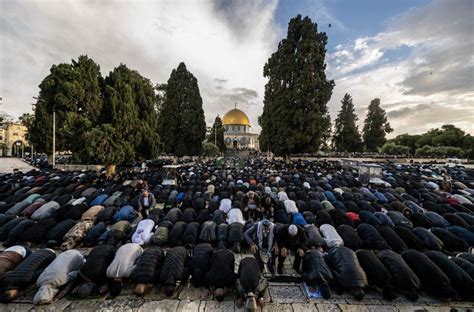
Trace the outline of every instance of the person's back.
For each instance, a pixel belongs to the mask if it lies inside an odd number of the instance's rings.
[[[144,250],[138,244],[132,243],[127,243],[119,248],[117,251],[114,259],[107,269],[107,277],[112,279],[115,278],[128,278],[135,267],[136,260],[140,257]]]
[[[175,286],[177,281],[185,279],[186,275],[185,267],[187,259],[187,252],[185,248],[180,246],[177,246],[170,249],[166,254],[164,263],[161,270],[159,280],[161,284],[165,286],[165,294],[170,297],[174,291]]]
[[[233,253],[226,249],[222,249],[215,252],[211,260],[211,266],[208,275],[208,283],[209,285],[217,288],[232,287],[234,283],[235,278],[234,267],[235,258]]]
[[[260,268],[259,262],[255,258],[251,257],[247,257],[242,259],[239,266],[238,272],[238,276],[241,284],[245,292],[254,292],[258,285],[261,273]]]
[[[214,252],[212,246],[208,243],[200,243],[194,247],[193,254],[190,265],[190,271],[192,275],[192,282],[195,287],[199,287],[205,283],[205,274],[209,271],[211,264],[211,259]]]

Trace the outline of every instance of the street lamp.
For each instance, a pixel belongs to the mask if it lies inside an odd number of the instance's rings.
[[[16,151],[15,152],[17,158],[18,156],[18,151],[19,149],[21,144],[20,141],[18,141],[15,143],[16,147]]]
[[[53,109],[53,138],[52,155],[52,166],[54,170],[55,164],[55,151],[56,153],[55,146],[55,142],[56,124],[56,120],[54,106]],[[33,97],[34,100],[35,98],[38,102],[42,102],[43,100],[37,97]]]

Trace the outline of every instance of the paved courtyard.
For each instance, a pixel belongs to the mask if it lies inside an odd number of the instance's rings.
[[[113,299],[100,297],[78,300],[67,296],[50,305],[42,306],[34,306],[31,301],[37,289],[33,286],[23,292],[17,300],[9,304],[0,304],[0,311],[135,311],[139,312],[152,311],[174,312],[195,311],[203,312],[212,311],[244,311],[235,305],[236,293],[231,293],[226,296],[223,302],[217,302],[210,297],[206,299],[206,294],[203,288],[195,288],[190,284],[179,286],[173,296],[168,298],[157,286],[153,287],[151,291],[143,297],[138,297],[133,294],[131,284],[126,284],[123,289],[121,295]],[[378,312],[443,311],[474,311],[474,302],[443,302],[426,295],[422,294],[417,302],[411,302],[404,297],[400,297],[391,302],[384,300],[378,292],[371,290],[367,291],[364,300],[358,301],[348,294],[338,295],[334,293],[331,299],[327,300],[321,299],[308,300],[301,283],[293,282],[281,282],[271,281],[265,300],[266,304],[263,311],[277,312],[282,311],[307,312],[315,311],[348,312],[365,311]],[[294,279],[297,275],[291,268],[292,256],[289,260],[285,262],[286,279]],[[236,271],[241,259],[251,255],[245,254],[236,254]],[[89,253],[89,249],[80,249],[85,254]],[[269,278],[268,273],[264,274]]]
[[[25,172],[35,168],[31,166],[20,159],[16,158],[6,157],[0,157],[0,174],[5,173],[12,173],[13,169],[17,168],[22,171]]]
[[[120,296],[114,299],[104,298],[91,298],[84,300],[76,300],[67,296],[50,305],[44,306],[34,306],[31,301],[37,289],[33,286],[23,292],[17,300],[9,304],[0,304],[0,311],[144,311],[163,311],[167,312],[182,311],[244,311],[236,306],[235,302],[236,294],[232,293],[227,295],[224,301],[219,303],[211,298],[205,298],[205,293],[203,289],[197,289],[188,284],[180,286],[171,298],[166,298],[162,291],[155,287],[148,294],[141,298],[136,296],[132,292],[132,285],[126,284]],[[306,312],[315,311],[342,311],[346,312],[359,311],[372,311],[376,312],[395,311],[405,312],[414,311],[449,311],[453,308],[457,311],[474,311],[474,302],[442,302],[423,294],[418,301],[414,303],[409,301],[404,297],[400,297],[391,302],[384,300],[378,292],[368,291],[363,301],[358,302],[347,294],[341,296],[334,294],[330,300],[318,299],[308,300],[302,287],[302,283],[290,282],[283,282],[279,281],[271,281],[266,300],[267,302],[263,310],[275,312],[282,311]],[[12,172],[13,168],[18,168],[23,171],[27,171],[33,168],[19,159],[11,158],[0,158],[0,172]],[[292,257],[285,264],[286,280],[294,280],[297,275],[293,270],[291,265]],[[241,259],[250,255],[244,254],[236,254],[236,270]],[[80,249],[85,254],[89,253],[89,249]]]

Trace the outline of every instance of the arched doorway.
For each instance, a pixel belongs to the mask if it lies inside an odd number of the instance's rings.
[[[233,146],[232,144],[233,148],[233,149],[237,149],[238,145],[238,141],[235,137],[233,140]]]
[[[23,142],[21,140],[17,140],[12,144],[12,148],[11,151],[12,151],[11,155],[15,157],[23,157],[24,147],[25,147]]]

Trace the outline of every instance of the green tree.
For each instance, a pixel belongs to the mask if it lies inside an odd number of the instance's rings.
[[[73,161],[76,163],[88,163],[92,160],[87,156],[86,149],[86,137],[93,127],[99,123],[101,118],[103,103],[101,93],[101,87],[103,83],[103,79],[100,70],[100,66],[87,56],[80,56],[77,61],[73,60],[71,65],[75,79],[74,84],[76,89],[76,95],[69,100],[76,103],[75,107],[68,111],[61,113],[62,120],[58,130],[59,135],[63,148],[71,151],[73,155]]]
[[[214,123],[209,134],[207,138],[207,142],[211,143],[215,143],[215,144],[221,152],[225,152],[226,148],[226,145],[224,140],[224,136],[225,128],[223,127],[222,120],[218,115],[215,119]]]
[[[159,115],[160,112],[162,107],[166,96],[166,92],[167,84],[157,84],[155,85],[156,103],[156,110]]]
[[[77,61],[73,60],[71,64],[60,64],[52,66],[49,73],[39,85],[40,91],[35,110],[35,117],[31,127],[36,133],[30,137],[38,151],[50,154],[52,149],[52,116],[54,111],[56,115],[57,145],[58,149],[68,149],[77,157],[84,153],[84,145],[82,139],[87,131],[90,131],[92,125],[98,122],[102,110],[101,87],[102,79],[99,66],[91,59],[86,56],[80,56]],[[84,121],[80,128],[77,120]],[[86,129],[85,125],[90,125]],[[73,124],[73,127],[67,126]]]
[[[465,135],[464,131],[458,128],[453,125],[443,125],[437,135],[433,137],[432,142],[432,146],[446,146],[463,147],[463,139]]]
[[[372,100],[368,108],[368,112],[366,118],[364,122],[363,135],[364,145],[366,150],[372,152],[376,152],[379,148],[385,144],[386,140],[385,135],[393,131],[387,119],[385,111],[380,106],[380,99],[376,98],[377,99]]]
[[[201,155],[202,147],[206,132],[206,126],[200,93],[197,80],[192,73],[187,70],[184,63],[180,63],[177,68],[173,70],[167,83],[165,99],[161,108],[159,120],[159,130],[164,152],[173,154],[178,157],[186,156],[194,156]]]
[[[143,77],[136,71],[130,69],[125,65],[122,64],[117,67],[105,78],[103,95],[104,97],[104,107],[101,120],[105,124],[110,124],[117,132],[116,136],[120,142],[124,142],[122,148],[124,157],[123,161],[128,162],[138,159],[153,159],[158,155],[159,149],[158,122],[158,115],[156,109],[156,97],[153,85],[148,79]]]
[[[212,143],[208,142],[207,142],[203,144],[202,152],[203,156],[210,157],[215,157],[220,155],[220,151],[218,147]]]
[[[399,145],[392,142],[387,142],[382,146],[381,151],[382,153],[390,155],[407,155],[411,154],[411,150],[409,146]]]
[[[332,139],[332,143],[335,150],[339,152],[355,152],[360,150],[361,146],[361,137],[356,123],[358,119],[352,102],[352,98],[347,92],[341,102],[343,104],[335,121],[335,127],[334,134]]]
[[[30,143],[34,145],[35,150],[40,153],[44,153],[48,155],[52,155],[52,133],[53,123],[52,112],[50,112],[47,106],[47,103],[40,98],[38,98],[35,108],[33,121],[29,130]]]
[[[387,141],[388,144],[390,142],[399,145],[406,146],[410,148],[410,152],[411,154],[415,154],[417,143],[421,136],[419,135],[417,135],[401,134],[392,139]]]
[[[325,60],[327,38],[326,34],[317,31],[317,25],[308,17],[303,18],[299,15],[289,21],[287,37],[280,42],[277,49],[268,60],[264,67],[263,73],[265,77],[269,79],[265,87],[264,104],[263,114],[259,118],[259,123],[262,129],[259,140],[262,150],[269,150],[278,156],[284,156],[288,161],[291,153],[316,152],[320,147],[330,136],[330,117],[328,111],[327,104],[331,97],[334,84],[334,80],[327,80],[325,72],[326,67]]]

